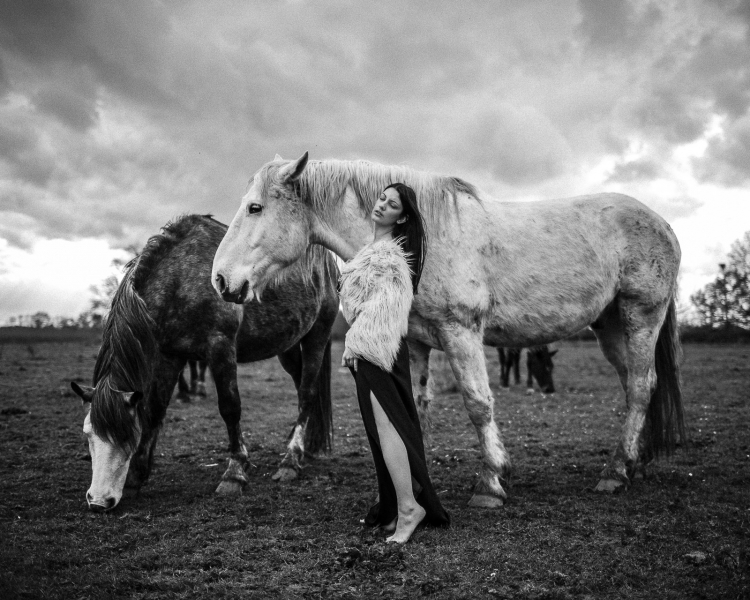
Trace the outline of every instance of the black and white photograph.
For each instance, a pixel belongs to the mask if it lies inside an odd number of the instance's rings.
[[[252,599],[747,600],[750,596],[750,0],[382,0],[4,0],[0,5],[0,598],[7,599]]]

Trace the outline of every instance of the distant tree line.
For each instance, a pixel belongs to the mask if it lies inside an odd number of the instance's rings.
[[[52,317],[46,312],[41,311],[31,315],[22,315],[8,318],[8,324],[13,327],[25,327],[38,329],[51,328],[88,329],[101,327],[105,317],[111,306],[111,302],[122,278],[122,270],[129,260],[138,256],[139,252],[136,246],[132,245],[126,249],[130,257],[126,259],[114,259],[111,265],[117,269],[117,273],[109,276],[99,284],[90,286],[91,297],[89,308],[81,313],[76,318],[60,316]]]
[[[748,341],[750,337],[750,230],[738,240],[734,242],[725,262],[719,264],[719,272],[714,280],[692,295],[690,299],[698,314],[698,326],[682,323],[683,340],[700,342],[704,341],[727,342]],[[32,315],[21,315],[9,318],[9,325],[39,329],[50,328],[88,329],[101,327],[121,278],[121,270],[127,260],[115,260],[112,265],[120,269],[117,275],[111,275],[98,285],[91,285],[90,290],[92,295],[89,308],[76,318],[62,317],[52,317],[46,312],[38,312]],[[347,326],[340,315],[334,330],[334,339],[343,338]],[[586,340],[595,339],[591,330],[583,330],[569,339]],[[139,254],[136,247],[132,246],[127,249],[133,258]]]
[[[19,327],[39,329],[46,329],[50,328],[63,329],[80,329],[97,328],[101,327],[105,313],[89,309],[80,314],[77,318],[58,316],[52,317],[46,312],[40,311],[30,315],[19,315],[8,318],[8,325],[12,327]]]
[[[691,296],[691,301],[699,313],[700,320],[702,325],[711,328],[727,328],[738,327],[744,329],[750,329],[750,230],[742,238],[734,242],[725,262],[719,264],[719,272],[713,281]]]

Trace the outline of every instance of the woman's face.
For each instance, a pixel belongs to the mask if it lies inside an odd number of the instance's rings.
[[[371,215],[371,219],[376,225],[384,227],[393,227],[399,219],[402,218],[403,211],[403,207],[397,190],[393,188],[388,188],[381,193],[373,208]]]

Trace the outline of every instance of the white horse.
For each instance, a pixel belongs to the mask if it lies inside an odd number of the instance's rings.
[[[408,328],[415,396],[423,411],[429,406],[428,364],[431,347],[445,351],[480,441],[483,465],[470,506],[500,507],[507,497],[502,482],[510,476],[510,461],[493,417],[494,410],[482,345],[525,347],[553,342],[591,325],[605,356],[616,370],[626,394],[627,415],[619,442],[595,489],[609,492],[628,485],[637,466],[662,451],[671,452],[679,434],[684,437],[677,356],[680,348],[676,327],[674,301],[680,256],[679,243],[667,222],[634,198],[612,193],[541,202],[509,203],[494,200],[461,179],[363,161],[308,161],[308,154],[288,162],[278,157],[257,171],[215,256],[212,275],[213,286],[224,295],[261,292],[265,285],[297,261],[311,244],[320,244],[347,260],[372,237],[369,215],[379,193],[390,183],[403,182],[414,188],[426,223],[428,246],[419,292],[414,301]]]

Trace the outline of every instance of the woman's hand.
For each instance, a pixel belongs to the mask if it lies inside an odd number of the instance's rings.
[[[358,357],[346,346],[344,352],[342,356],[342,366],[351,367],[356,373],[358,366]]]

